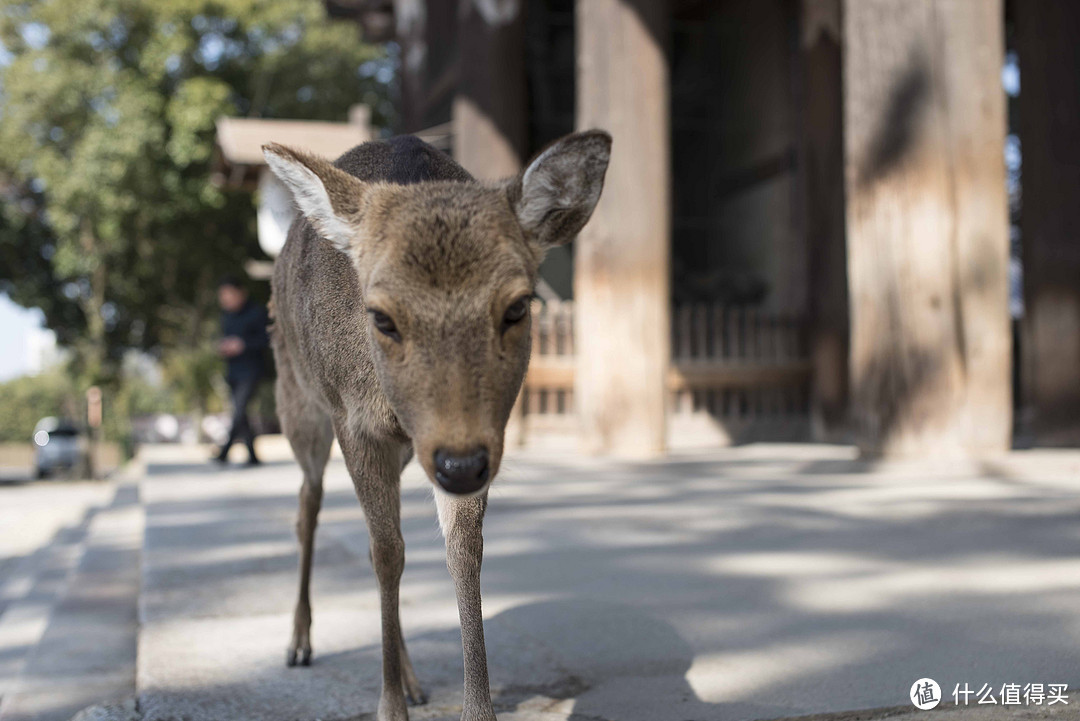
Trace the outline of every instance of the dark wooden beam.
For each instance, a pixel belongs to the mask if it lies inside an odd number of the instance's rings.
[[[1080,201],[1080,3],[1021,0],[1013,5],[1021,82],[1018,108],[1022,156],[1021,180],[1023,191],[1020,215],[1025,307],[1021,335],[1022,403],[1031,413],[1031,428],[1038,443],[1080,443]]]
[[[800,10],[799,61],[796,65],[800,126],[799,200],[808,247],[810,349],[813,366],[811,389],[811,431],[817,440],[842,440],[847,427],[848,413],[848,374],[849,338],[848,287],[845,230],[841,61],[841,0],[802,0]]]
[[[459,10],[457,80],[453,109],[453,156],[475,176],[489,179],[510,176],[520,169],[527,142],[527,113],[524,24],[522,0],[463,0]]]

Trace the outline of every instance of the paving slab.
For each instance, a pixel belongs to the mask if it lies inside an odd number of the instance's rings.
[[[106,507],[97,511],[88,523],[78,559],[57,600],[42,621],[42,630],[30,648],[18,676],[4,695],[0,713],[0,721],[66,721],[83,708],[102,701],[114,701],[135,695],[136,611],[142,531],[142,515],[136,485],[130,478],[110,487],[115,496]]]
[[[486,627],[493,692],[502,721],[577,719],[584,721],[734,721],[856,711],[871,719],[902,712],[913,680],[934,677],[949,693],[956,683],[1078,683],[1080,656],[1080,468],[1075,455],[1012,455],[996,463],[865,464],[844,447],[763,445],[675,456],[663,462],[622,464],[551,453],[509,457],[490,498],[483,577]],[[138,666],[138,710],[146,721],[366,719],[377,705],[379,669],[378,607],[362,516],[341,461],[333,460],[328,470],[313,579],[313,667],[287,670],[283,660],[297,584],[293,524],[300,474],[291,462],[222,472],[179,462],[149,466],[141,491],[147,513]],[[461,701],[460,631],[428,483],[413,465],[404,474],[403,519],[407,562],[401,590],[403,624],[412,659],[432,701],[411,711],[412,719],[457,719]],[[960,709],[916,714],[929,719],[987,711]],[[1025,713],[1046,716],[1047,708],[998,712]]]
[[[87,537],[96,514],[108,504],[116,489],[113,483],[49,481],[28,483],[0,483],[0,718],[6,717],[26,671],[46,633],[55,610],[67,595],[85,550]]]

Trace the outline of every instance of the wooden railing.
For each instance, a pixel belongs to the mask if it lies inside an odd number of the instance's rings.
[[[805,323],[799,318],[766,313],[752,308],[697,304],[676,307],[672,327],[672,364],[669,372],[668,386],[673,395],[673,412],[677,414],[704,412],[728,422],[797,418],[807,415],[807,390],[810,368],[804,335]]]
[[[536,302],[533,307],[532,340],[532,355],[521,398],[521,411],[528,420],[529,431],[545,429],[534,426],[560,425],[563,418],[572,420],[574,378],[573,311],[572,302],[550,302],[543,304]]]
[[[667,377],[672,418],[702,416],[730,427],[806,419],[810,368],[803,319],[766,313],[754,309],[708,304],[676,306],[672,320],[672,360]],[[532,356],[519,407],[525,434],[573,427],[574,348],[573,343],[573,308],[570,302],[550,303],[534,305]]]

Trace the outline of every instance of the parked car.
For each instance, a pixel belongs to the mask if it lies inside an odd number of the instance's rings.
[[[77,425],[71,421],[54,417],[47,417],[40,420],[35,427],[33,437],[35,449],[35,473],[37,478],[45,478],[61,470],[80,473],[84,472],[89,463],[87,438]]]

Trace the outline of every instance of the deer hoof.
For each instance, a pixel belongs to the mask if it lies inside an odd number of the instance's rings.
[[[292,669],[295,666],[311,666],[311,642],[302,639],[288,644],[288,648],[285,649],[285,665]]]
[[[298,665],[307,667],[311,665],[312,652],[310,648],[304,648],[298,649],[294,647],[286,650],[286,667],[294,667]]]

